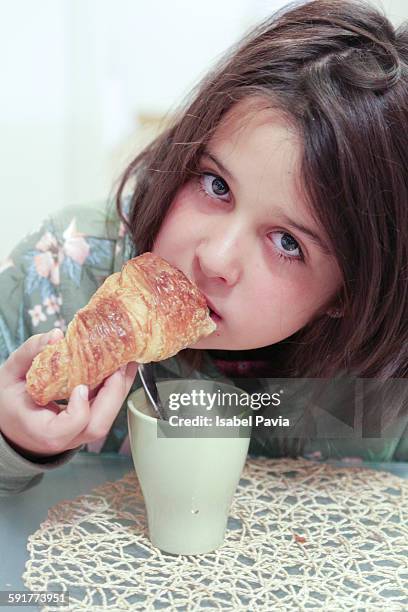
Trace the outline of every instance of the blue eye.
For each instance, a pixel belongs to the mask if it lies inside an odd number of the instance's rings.
[[[283,247],[283,251],[276,247],[276,243],[272,240],[276,254],[283,260],[289,262],[287,263],[292,263],[296,261],[304,261],[303,253],[301,248],[297,241],[288,233],[283,231],[275,231],[270,234],[277,234],[282,236],[279,241],[279,246]],[[298,254],[292,255],[286,255],[285,253],[293,252],[294,251],[298,251]]]
[[[227,183],[218,175],[208,172],[199,172],[197,184],[199,192],[212,201],[221,201],[228,202],[228,198],[230,190]],[[284,237],[281,238],[279,248],[275,243],[271,238],[274,253],[281,259],[283,263],[300,263],[305,261],[301,247],[294,237],[290,234],[282,230],[278,230],[270,233],[273,234],[279,234]],[[285,254],[296,250],[299,253],[290,255]]]
[[[223,201],[227,201],[221,196],[229,195],[228,194],[230,190],[226,182],[220,177],[210,173],[204,172],[199,175],[199,189],[205,196],[215,200],[222,199]]]

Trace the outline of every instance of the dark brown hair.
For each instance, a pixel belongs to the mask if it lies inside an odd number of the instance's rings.
[[[304,144],[301,172],[303,190],[320,224],[324,227],[343,275],[343,287],[333,304],[344,312],[342,318],[330,318],[322,309],[306,327],[281,342],[260,350],[269,355],[271,362],[281,366],[275,375],[293,377],[331,377],[344,370],[360,377],[386,379],[407,377],[408,367],[408,122],[408,26],[405,22],[396,30],[383,13],[369,2],[354,0],[315,0],[304,4],[290,3],[247,33],[190,93],[166,128],[130,163],[121,179],[117,192],[116,205],[140,254],[151,249],[156,235],[178,189],[194,175],[203,149],[226,113],[237,102],[249,96],[260,97],[271,107],[280,109],[295,126]],[[124,190],[132,180],[129,219],[121,215]]]

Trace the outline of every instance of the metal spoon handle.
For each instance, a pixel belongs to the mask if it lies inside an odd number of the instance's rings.
[[[156,384],[153,376],[152,365],[150,364],[139,364],[138,368],[138,372],[146,395],[148,400],[152,406],[159,418],[165,420],[166,418],[165,412],[161,402]]]

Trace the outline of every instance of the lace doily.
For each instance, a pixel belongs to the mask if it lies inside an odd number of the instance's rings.
[[[300,459],[276,459],[256,458],[248,460],[233,501],[224,545],[215,552],[196,556],[180,556],[163,553],[151,545],[148,539],[143,500],[136,475],[132,472],[115,482],[109,482],[74,500],[64,501],[51,508],[46,519],[29,539],[27,546],[30,556],[22,579],[29,590],[67,590],[70,594],[69,610],[209,610],[259,611],[322,610],[408,610],[408,481],[388,473],[357,467],[342,467]],[[56,610],[61,608],[46,606],[41,610]]]

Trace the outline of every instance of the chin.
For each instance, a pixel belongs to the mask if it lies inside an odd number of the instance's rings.
[[[210,335],[210,336],[202,338],[196,343],[187,348],[200,350],[211,349],[218,349],[227,350],[231,348],[219,335],[217,338],[217,330]]]
[[[218,338],[210,336],[208,338],[203,338],[195,344],[188,347],[190,349],[204,350],[208,349],[221,350],[232,350],[230,351],[239,350],[244,350],[249,347],[237,346],[232,343],[227,342],[221,337]]]

